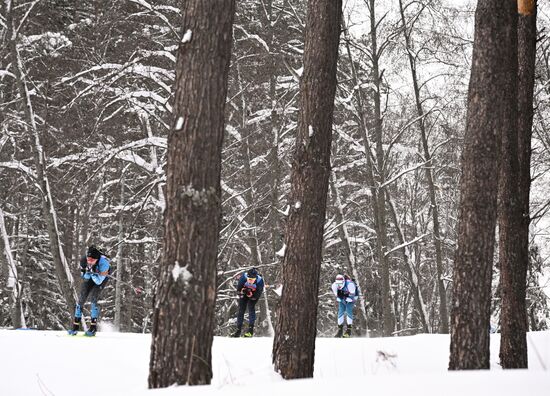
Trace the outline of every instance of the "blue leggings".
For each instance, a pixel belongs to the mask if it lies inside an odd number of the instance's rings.
[[[245,311],[248,306],[249,317],[248,315],[249,326],[254,326],[256,318],[255,306],[258,300],[252,300],[247,297],[243,297],[239,299],[239,307],[237,317],[237,326],[240,330],[243,324]]]
[[[343,300],[339,302],[338,309],[338,325],[343,325],[345,316],[347,316],[347,323],[348,325],[352,325],[353,321],[353,314],[354,302],[345,302],[345,300]]]
[[[97,319],[99,315],[99,308],[98,303],[99,295],[101,291],[104,287],[107,282],[104,281],[101,285],[97,285],[91,278],[82,282],[78,302],[75,308],[75,312],[74,316],[79,319],[82,315],[82,307],[85,303],[89,295],[90,296],[91,304],[91,319]],[[104,279],[107,280],[108,278]]]

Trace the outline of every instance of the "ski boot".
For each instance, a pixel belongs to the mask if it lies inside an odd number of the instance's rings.
[[[346,331],[345,332],[343,336],[345,338],[350,338],[352,334],[352,325],[347,325]]]
[[[244,337],[248,338],[253,337],[254,330],[254,326],[253,325],[249,325],[249,327],[247,331],[244,335]]]
[[[73,325],[72,329],[68,330],[68,334],[71,335],[77,335],[78,332],[80,328],[80,322],[81,318],[74,317]]]
[[[338,330],[335,336],[337,338],[341,338],[343,335],[343,323],[342,325],[338,325]]]
[[[89,337],[92,337],[96,335],[97,329],[97,318],[93,318],[92,317],[90,326],[88,330],[89,331],[86,331],[85,335]]]
[[[241,335],[241,328],[237,328],[235,332],[230,335],[230,337],[235,338],[239,338]]]

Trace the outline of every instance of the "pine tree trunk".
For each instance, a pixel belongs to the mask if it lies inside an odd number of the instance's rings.
[[[342,6],[341,0],[309,0],[305,35],[304,70],[300,85],[301,102],[291,179],[290,210],[285,237],[286,249],[283,261],[283,275],[284,283],[273,348],[273,361],[276,369],[285,379],[313,377],[319,281],[328,184],[330,173],[330,154],[338,52]]]
[[[517,44],[517,3],[513,0],[478,0],[475,21],[475,36],[468,99],[468,107],[462,159],[461,191],[457,247],[453,275],[453,296],[451,322],[451,342],[450,369],[489,369],[489,336],[492,268],[494,250],[499,162],[501,136],[507,133],[509,126],[516,125],[515,108],[517,69],[517,54],[514,49]]]
[[[500,351],[501,367],[506,368],[528,368],[526,331],[527,325],[526,288],[529,259],[529,228],[530,164],[533,109],[533,92],[535,73],[536,35],[536,2],[532,0],[519,0],[518,5],[519,12],[518,27],[518,117],[517,128],[511,136],[507,145],[503,145],[503,159],[509,162],[508,166],[501,166],[501,205],[502,211],[499,218],[501,281],[501,336]]]
[[[210,2],[199,0],[182,1],[183,29],[184,36],[180,44],[176,69],[174,117],[168,140],[168,150],[164,247],[163,256],[160,266],[159,283],[154,302],[149,387],[155,388],[186,384],[192,385],[209,384],[212,376],[211,350],[213,338],[216,289],[216,261],[221,215],[221,153],[224,130],[224,113],[232,39],[232,26],[235,10],[235,0],[221,0]]]

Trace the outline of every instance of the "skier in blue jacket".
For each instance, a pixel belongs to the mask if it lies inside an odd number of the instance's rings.
[[[264,287],[264,280],[254,267],[241,275],[236,287],[239,299],[239,307],[237,317],[237,330],[230,336],[235,337],[240,337],[246,308],[248,307],[249,317],[248,315],[249,324],[247,332],[244,335],[244,337],[252,337],[254,332],[254,325],[256,317],[255,306],[263,291]]]
[[[107,284],[110,266],[110,263],[106,256],[98,249],[93,245],[88,248],[86,256],[81,258],[80,265],[82,282],[78,302],[75,308],[73,327],[68,333],[75,336],[79,330],[82,314],[82,308],[89,295],[91,302],[91,324],[85,335],[90,336],[95,336],[97,329],[97,322],[99,314],[99,308],[98,304],[99,294]]]

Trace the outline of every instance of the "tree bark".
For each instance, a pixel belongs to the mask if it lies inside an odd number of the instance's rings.
[[[510,126],[516,126],[515,108],[517,69],[517,3],[513,0],[478,0],[475,21],[475,36],[469,89],[466,128],[462,158],[461,192],[457,247],[453,275],[454,285],[451,321],[451,351],[449,369],[489,369],[489,330],[492,268],[494,248],[500,149],[502,136],[506,134]]]
[[[508,163],[501,166],[501,181],[500,197],[502,210],[499,217],[501,282],[501,336],[500,351],[501,367],[506,368],[527,368],[528,364],[526,330],[527,326],[526,289],[529,260],[529,227],[530,165],[533,110],[533,94],[535,74],[536,34],[536,0],[519,0],[518,5],[519,14],[518,25],[518,96],[517,131],[514,127],[505,145],[503,140],[502,160]]]
[[[290,210],[285,237],[286,249],[283,261],[283,274],[284,284],[273,347],[273,361],[276,369],[285,379],[313,377],[313,373],[318,299],[318,291],[327,195],[330,172],[330,154],[338,52],[342,6],[342,0],[309,0],[305,35],[304,70],[300,85],[301,101],[293,166],[291,175]]]
[[[232,26],[235,10],[235,0],[220,0],[213,2],[198,0],[182,1],[183,28],[184,36],[180,44],[176,69],[174,117],[168,140],[168,150],[164,247],[158,287],[154,302],[149,387],[155,388],[186,384],[192,385],[209,384],[212,376],[211,352],[213,337],[216,288],[216,261],[221,213],[221,153],[224,130],[224,113],[232,39]]]

